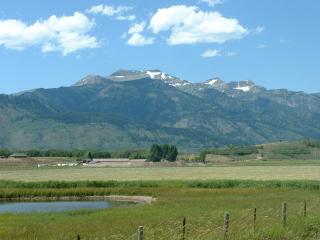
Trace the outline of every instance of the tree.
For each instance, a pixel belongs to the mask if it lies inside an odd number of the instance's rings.
[[[87,152],[89,153],[87,155],[89,160],[92,161],[93,160],[93,156],[92,156],[91,152]]]
[[[26,152],[27,156],[32,157],[41,157],[41,152],[38,150],[34,150],[36,149],[32,150],[29,150]]]
[[[161,144],[162,157],[165,159],[167,159],[169,154],[170,149],[170,145],[166,144],[162,145]]]
[[[166,160],[173,162],[176,161],[178,153],[177,147],[173,145],[170,145],[168,149],[168,154],[167,152]]]
[[[172,145],[165,144],[163,145],[153,144],[150,149],[149,160],[153,162],[160,162],[162,158],[163,159],[173,162],[176,161],[178,153],[176,146]]]
[[[2,157],[6,157],[6,158],[10,156],[11,155],[11,151],[7,149],[0,149],[0,156]]]
[[[160,162],[162,158],[162,151],[161,146],[157,144],[153,144],[150,149],[150,151],[149,160],[153,162]]]

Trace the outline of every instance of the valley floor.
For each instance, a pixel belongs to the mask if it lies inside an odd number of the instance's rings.
[[[50,167],[38,168],[31,165],[20,166],[7,164],[0,167],[0,199],[41,196],[46,197],[115,195],[148,196],[156,197],[157,201],[153,204],[102,210],[83,210],[55,213],[0,214],[0,239],[13,240],[45,239],[52,240],[76,239],[78,234],[84,239],[110,240],[124,240],[137,239],[137,226],[144,226],[144,240],[181,240],[183,232],[182,219],[186,216],[186,240],[200,240],[223,239],[224,213],[230,213],[230,225],[228,239],[242,240],[246,239],[293,240],[315,240],[320,238],[320,164],[315,161],[275,162],[257,162],[235,163],[224,165],[172,167],[123,168],[89,167]],[[281,221],[281,207],[283,202],[288,203],[288,224],[283,228]],[[253,231],[253,209],[257,207],[257,218],[255,231]],[[307,216],[303,217],[305,200],[307,204]]]
[[[168,167],[146,168],[97,168],[75,167],[58,168],[30,169],[12,169],[8,168],[0,170],[0,179],[4,180],[27,181],[35,181],[64,180],[68,181],[85,180],[125,180],[129,181],[134,180],[204,180],[227,179],[242,180],[246,179],[251,180],[320,180],[320,165],[296,165],[282,166],[272,165],[274,166],[222,166],[200,167]]]

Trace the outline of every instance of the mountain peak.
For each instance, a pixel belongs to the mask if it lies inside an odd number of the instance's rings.
[[[150,77],[152,79],[169,80],[176,79],[180,79],[176,77],[157,69],[153,69],[155,70],[145,70],[144,73]]]
[[[245,92],[249,92],[250,91],[256,87],[255,83],[249,80],[242,80],[244,81],[236,82],[232,82],[230,83],[231,87],[233,90],[237,90]]]
[[[94,75],[90,74],[91,75],[88,75],[79,81],[74,84],[73,86],[81,86],[93,84],[97,84],[102,83],[106,81],[107,81],[107,79],[103,77],[98,75]]]
[[[128,76],[140,74],[143,72],[135,70],[129,70],[121,69],[119,70],[118,70],[110,75],[110,77],[119,77]]]
[[[114,81],[120,82],[125,81],[130,81],[142,79],[146,79],[159,80],[171,86],[179,88],[189,85],[193,86],[193,83],[179,78],[164,72],[158,69],[142,70],[143,71],[135,70],[129,70],[121,69],[116,71],[107,77],[103,77],[98,75],[89,75],[74,84],[74,86],[82,86],[92,84],[101,84],[109,80]],[[202,83],[202,86],[208,88],[214,88],[219,91],[233,94],[236,92],[240,93],[243,92],[255,92],[263,88],[255,85],[255,83],[249,80],[245,80],[237,82],[236,81],[227,83],[218,77],[214,77]]]
[[[219,84],[224,84],[224,81],[222,80],[218,77],[214,77],[214,78],[208,80],[203,83],[207,85],[215,86]]]
[[[152,79],[156,79],[164,81],[167,84],[171,86],[178,87],[188,85],[192,83],[190,82],[171,75],[167,73],[161,71],[161,70],[156,69],[154,70],[145,70],[144,73],[149,77]]]

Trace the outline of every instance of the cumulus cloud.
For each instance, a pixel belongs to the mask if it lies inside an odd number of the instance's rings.
[[[139,46],[150,45],[154,43],[154,39],[152,38],[147,38],[142,35],[138,33],[136,33],[132,35],[127,42],[128,45],[135,46]]]
[[[150,45],[154,43],[154,38],[148,38],[143,36],[142,33],[144,30],[146,26],[146,24],[145,22],[141,22],[141,23],[134,24],[128,31],[128,35],[130,35],[130,37],[127,42],[128,45],[135,46],[139,46]]]
[[[200,55],[205,58],[223,57],[232,57],[238,55],[238,52],[232,51],[226,51],[226,52],[214,49],[209,49],[207,50]]]
[[[117,20],[126,20],[131,21],[135,20],[136,16],[132,14],[128,15],[125,15],[127,12],[132,10],[133,8],[134,7],[126,6],[118,6],[102,5],[103,4],[99,5],[93,6],[85,12],[95,14],[100,14],[111,17],[116,17]]]
[[[205,50],[207,51],[203,52],[201,56],[205,58],[211,58],[221,56],[220,52],[218,52],[220,51],[215,49],[215,50],[208,49],[210,50]]]
[[[128,34],[140,33],[143,32],[144,28],[145,30],[146,24],[145,22],[143,22],[135,24],[129,29]]]
[[[207,3],[210,7],[214,7],[216,5],[221,4],[225,1],[223,0],[200,0],[200,2],[202,2]]]
[[[232,57],[238,55],[238,52],[230,51],[229,51],[225,53],[225,56],[230,57]]]
[[[93,20],[91,20],[83,14],[76,11],[72,16],[66,16],[58,17],[53,15],[46,20],[37,21],[33,24],[29,25],[19,20],[14,19],[0,20],[0,45],[2,45],[8,49],[22,50],[32,46],[40,46],[43,53],[44,52],[48,52],[61,51],[65,55],[82,49],[98,47],[98,43],[96,38],[88,34],[95,24]]]
[[[263,49],[267,48],[267,45],[266,44],[260,44],[257,46],[259,49]]]
[[[237,19],[224,17],[219,12],[213,11],[206,12],[201,10],[197,7],[193,6],[180,5],[177,5],[166,8],[158,9],[156,13],[152,17],[149,28],[156,34],[161,32],[170,31],[170,36],[167,43],[171,45],[184,44],[207,43],[223,43],[230,40],[242,38],[249,33],[249,30],[241,25]]]
[[[264,32],[265,28],[262,26],[258,26],[255,30],[254,32],[258,34]]]

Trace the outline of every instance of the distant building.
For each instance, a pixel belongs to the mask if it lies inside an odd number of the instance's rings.
[[[9,156],[11,158],[25,158],[29,157],[25,154],[21,153],[15,153]]]

